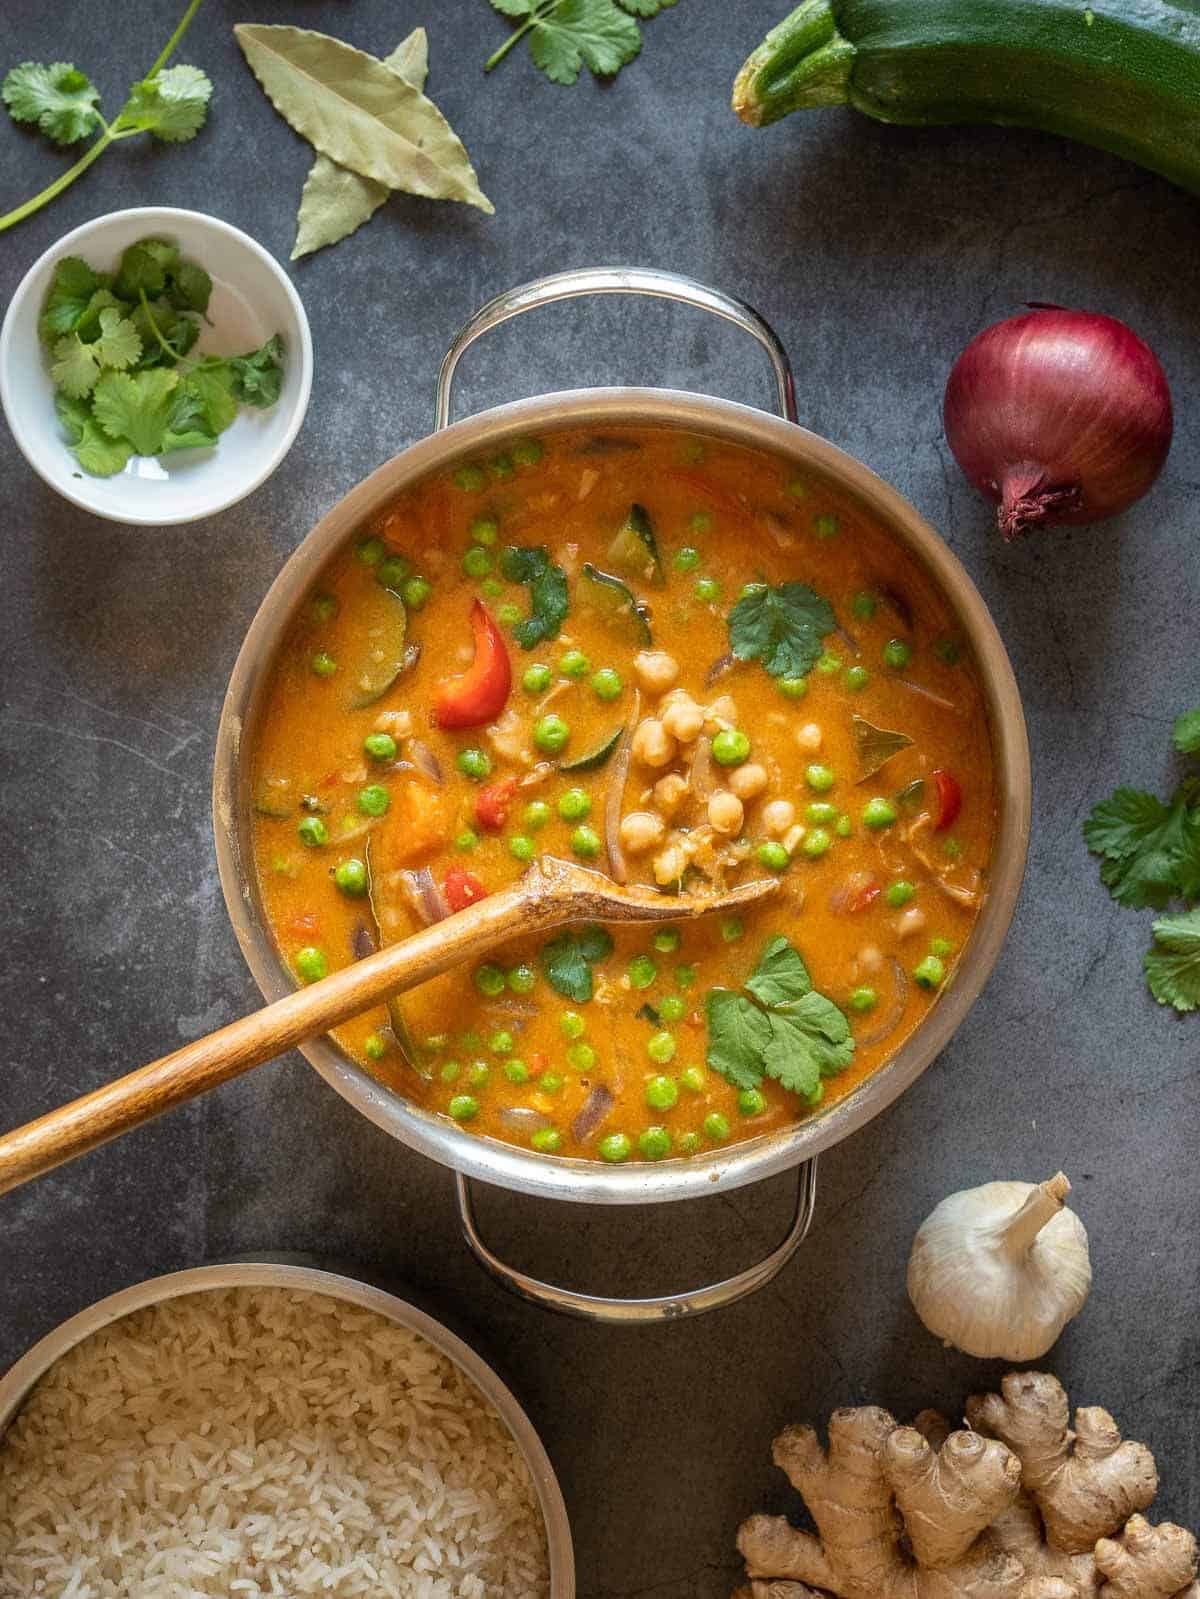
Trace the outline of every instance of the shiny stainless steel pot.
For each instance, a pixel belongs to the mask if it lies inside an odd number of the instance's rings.
[[[974,932],[946,987],[926,1019],[889,1062],[847,1096],[788,1129],[685,1160],[617,1167],[538,1154],[473,1134],[387,1089],[325,1038],[302,1047],[308,1060],[342,1096],[396,1139],[455,1170],[466,1239],[482,1263],[514,1291],[553,1308],[598,1320],[645,1322],[710,1310],[752,1291],[775,1276],[805,1237],[814,1209],[816,1155],[865,1125],[908,1087],[946,1044],[983,988],[999,953],[1017,900],[1028,844],[1031,786],[1028,746],[1018,689],[1000,635],[969,576],[941,539],[905,499],[854,458],[797,425],[793,381],[787,354],[769,326],[749,306],[689,280],[649,270],[593,269],[541,279],[488,302],[458,334],[444,361],[436,390],[435,432],[383,465],[330,510],[295,551],[270,589],[249,629],[230,682],[216,741],[214,811],[218,864],[229,913],[249,966],[268,1001],[288,993],[293,982],[267,925],[254,875],[249,753],[273,665],[295,615],[325,565],[367,520],[413,482],[480,454],[498,452],[522,435],[609,425],[666,428],[765,450],[850,495],[928,572],[946,598],[975,655],[986,701],[995,758],[998,826],[988,891]],[[470,1201],[469,1178],[544,1198],[602,1204],[643,1204],[708,1195],[798,1168],[798,1203],[787,1237],[767,1259],[727,1281],[700,1290],[635,1301],[601,1299],[536,1281],[499,1261],[480,1237]],[[614,293],[670,299],[708,311],[737,325],[762,345],[771,362],[783,418],[710,396],[643,388],[601,388],[555,393],[503,405],[449,425],[453,375],[464,352],[485,331],[536,307],[584,295]]]

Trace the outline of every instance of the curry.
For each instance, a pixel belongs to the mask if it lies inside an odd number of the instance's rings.
[[[447,974],[338,1030],[338,1044],[391,1088],[479,1133],[546,1154],[609,1160],[683,1158],[783,1127],[849,1091],[893,1055],[951,979],[985,893],[996,818],[988,722],[976,671],[943,598],[924,571],[856,504],[767,454],[666,430],[553,433],[423,481],[390,505],[326,571],[287,641],[259,718],[253,773],[258,885],[282,957],[303,983],[510,884],[537,855],[555,854],[670,895],[710,893],[762,873],[778,874],[782,892],[744,916],[655,929],[586,927],[515,945],[492,963]]]

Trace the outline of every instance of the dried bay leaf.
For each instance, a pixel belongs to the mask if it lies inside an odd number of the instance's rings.
[[[387,186],[431,198],[460,200],[492,214],[494,208],[480,189],[466,150],[435,105],[381,61],[325,34],[283,25],[238,24],[234,31],[248,63],[276,110],[321,153],[356,173]]]
[[[293,260],[335,243],[357,230],[385,203],[391,191],[383,184],[354,172],[318,152],[304,186],[297,221],[297,236],[291,255]],[[384,61],[384,65],[418,91],[423,91],[428,73],[428,40],[425,28],[417,27]]]
[[[907,734],[877,727],[859,715],[853,713],[851,719],[856,751],[861,769],[856,782],[864,782],[876,773],[894,756],[914,742]]]

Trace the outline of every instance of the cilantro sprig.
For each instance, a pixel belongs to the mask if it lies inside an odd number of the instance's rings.
[[[484,71],[491,71],[525,35],[529,34],[531,59],[551,81],[565,86],[575,83],[584,64],[597,76],[613,76],[640,52],[642,41],[639,23],[674,5],[677,0],[491,0],[494,9],[520,25],[486,62]]]
[[[1200,901],[1200,775],[1186,776],[1167,803],[1149,792],[1122,787],[1094,807],[1082,830],[1089,849],[1102,857],[1101,880],[1118,903],[1129,908],[1166,910],[1172,901]],[[1153,922],[1154,944],[1142,961],[1150,989],[1156,1001],[1182,1012],[1200,1009],[1200,906],[1188,909]],[[1173,745],[1182,755],[1200,756],[1200,711],[1186,711],[1174,723]]]
[[[529,587],[531,614],[513,628],[514,639],[526,650],[531,650],[544,640],[556,638],[569,610],[569,593],[567,577],[563,569],[550,561],[547,547],[540,546],[510,546],[504,551],[500,562],[502,574],[509,582]]]
[[[801,677],[810,671],[823,652],[823,640],[835,627],[835,616],[828,602],[804,583],[791,582],[772,587],[763,582],[747,586],[727,618],[731,650],[740,661],[759,659],[769,675],[776,677]]]
[[[855,1045],[846,1016],[830,999],[816,991],[801,955],[782,934],[766,944],[755,970],[745,984],[748,995],[724,988],[710,990],[706,1002],[708,1029],[707,1064],[739,1089],[758,1088],[766,1075],[814,1106],[823,1095],[823,1079],[838,1074],[852,1063]]]
[[[540,959],[543,972],[551,986],[561,995],[578,1003],[586,1003],[593,998],[593,966],[612,953],[613,940],[605,928],[597,924],[588,924],[577,930],[568,930],[558,935],[544,946]]]
[[[0,86],[0,94],[14,122],[35,126],[56,144],[66,148],[99,131],[99,136],[74,165],[33,198],[0,217],[1,232],[39,210],[76,180],[113,143],[145,132],[166,143],[190,140],[204,123],[213,85],[200,69],[186,65],[166,66],[202,1],[191,0],[179,24],[147,75],[134,83],[122,108],[110,123],[100,111],[100,94],[85,73],[69,62],[39,63],[27,61],[10,69]]]

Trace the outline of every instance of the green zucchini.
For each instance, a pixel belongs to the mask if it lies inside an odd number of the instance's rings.
[[[360,601],[360,626],[356,630],[354,644],[359,658],[349,663],[347,703],[352,710],[366,707],[382,697],[411,662],[406,650],[407,636],[407,610],[401,598],[388,588],[373,585]]]
[[[584,563],[576,593],[580,603],[592,609],[617,634],[638,647],[645,648],[652,644],[649,608],[640,602],[624,582],[589,563]]]
[[[621,724],[609,735],[605,736],[599,745],[571,761],[560,763],[559,770],[563,772],[578,772],[595,770],[604,766],[614,753],[625,731],[625,725]]]
[[[666,579],[652,522],[644,507],[634,503],[609,547],[608,559],[621,569],[657,587],[662,587]]]
[[[762,127],[797,109],[848,103],[880,121],[913,125],[982,122],[1029,127],[1073,138],[1127,158],[1200,193],[1200,0],[884,0],[804,0],[747,59],[734,84],[733,107],[744,122]]]

